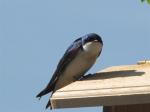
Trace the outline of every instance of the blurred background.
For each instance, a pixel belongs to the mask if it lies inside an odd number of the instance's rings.
[[[143,3],[139,0],[123,0],[125,1],[117,0],[110,1],[102,0],[73,0],[75,1],[65,0],[62,1],[54,0],[0,0],[0,112],[36,112],[51,111],[44,109],[50,95],[47,95],[40,100],[36,99],[35,97],[48,83],[60,59],[69,45],[77,38],[91,32],[97,33],[102,37],[104,44],[102,54],[96,63],[88,73],[93,73],[110,66],[120,65],[133,64],[140,60],[150,59],[150,6],[145,2]],[[103,107],[87,107],[85,108],[61,109],[52,110],[54,112],[99,112]]]

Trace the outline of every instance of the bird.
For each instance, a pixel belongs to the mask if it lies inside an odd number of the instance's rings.
[[[80,79],[81,78],[86,77],[85,73],[93,66],[96,61],[96,60],[100,55],[102,50],[103,44],[102,38],[97,34],[95,33],[89,33],[75,40],[68,48],[65,52],[63,56],[60,60],[53,75],[51,79],[47,85],[36,97],[39,98],[51,92],[52,93],[51,96],[57,90],[71,83]],[[49,106],[51,110],[52,109],[51,105],[50,100],[49,100],[46,106],[46,110]]]

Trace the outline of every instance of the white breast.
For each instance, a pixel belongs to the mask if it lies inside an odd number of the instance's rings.
[[[65,71],[63,72],[59,78],[59,79],[56,84],[55,89],[56,90],[62,87],[67,85],[76,80],[75,77],[81,77],[95,62],[98,55],[101,50],[101,45],[97,42],[93,42],[95,43],[89,43],[84,45],[83,47],[84,51],[80,50],[78,54],[72,62],[67,66]]]
[[[101,50],[102,48],[102,44],[101,44],[98,42],[89,42],[87,43],[83,46],[84,50],[84,51],[89,52],[87,53],[91,56],[97,56]]]

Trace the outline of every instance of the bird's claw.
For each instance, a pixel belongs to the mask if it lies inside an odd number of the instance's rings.
[[[84,75],[78,80],[82,80],[88,78],[93,74],[90,73],[86,75]]]
[[[79,76],[75,76],[73,77],[75,81],[80,79],[80,77]]]

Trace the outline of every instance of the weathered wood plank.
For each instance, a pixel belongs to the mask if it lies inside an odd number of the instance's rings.
[[[103,107],[103,112],[150,112],[150,104],[136,104],[132,105],[127,105],[113,106],[107,106]]]
[[[107,106],[116,105],[133,104],[150,103],[150,63],[145,63],[147,62],[141,63],[141,62],[136,65],[130,65],[120,66],[110,67],[100,71],[92,76],[80,81],[77,81],[63,88],[62,88],[55,92],[51,98],[52,108],[69,108],[74,107],[95,106],[101,106],[99,105]]]

